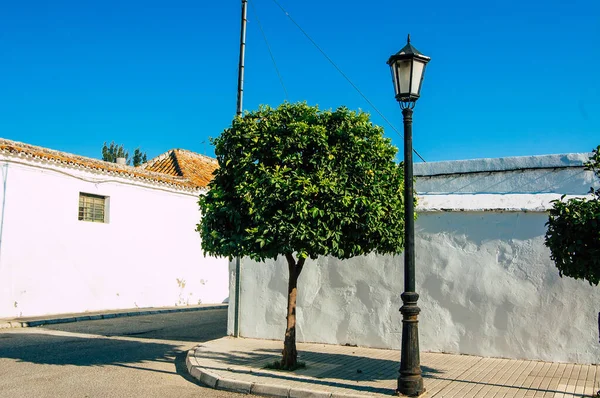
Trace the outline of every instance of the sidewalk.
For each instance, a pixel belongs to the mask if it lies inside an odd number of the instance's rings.
[[[317,344],[298,344],[299,360],[305,362],[308,367],[292,372],[273,371],[263,368],[266,364],[278,360],[284,343],[278,341],[247,339],[226,337],[204,343],[189,351],[186,362],[188,370],[193,377],[213,388],[263,395],[297,398],[388,397],[394,393],[397,381],[400,351]],[[592,396],[600,389],[600,366],[504,359],[437,353],[421,353],[421,362],[426,390],[425,397],[550,397],[554,398]]]
[[[170,307],[158,307],[111,310],[97,311],[81,313],[60,314],[31,317],[8,318],[0,319],[0,329],[30,327],[41,326],[47,324],[55,324],[82,321],[104,319],[128,316],[135,316],[165,313],[180,312],[197,311],[217,309],[226,309],[229,304],[202,304],[201,305]]]

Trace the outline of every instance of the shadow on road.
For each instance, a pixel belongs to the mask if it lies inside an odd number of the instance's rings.
[[[174,359],[198,343],[220,338],[226,335],[227,310],[208,310],[195,312],[162,314],[78,322],[44,326],[40,328],[24,329],[17,332],[0,333],[0,357],[39,364],[89,366],[115,365],[135,367],[133,364],[152,361],[172,363]]]
[[[138,363],[146,361],[169,361],[180,352],[175,345],[149,342],[145,343],[133,341],[99,338],[87,338],[68,336],[59,336],[36,333],[21,333],[17,334],[5,334],[0,341],[0,358],[9,358],[24,362],[55,365],[95,366]]]
[[[197,385],[204,386],[201,382],[194,378],[190,375],[187,369],[186,363],[187,351],[181,351],[176,354],[174,361],[176,373],[187,381]]]
[[[81,333],[108,336],[125,336],[143,339],[168,340],[195,343],[199,343],[224,337],[227,332],[227,310],[223,309],[202,311],[159,314],[88,321],[50,325],[43,325],[43,329],[53,330],[74,333]]]

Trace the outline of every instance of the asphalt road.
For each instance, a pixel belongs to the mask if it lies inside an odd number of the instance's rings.
[[[226,310],[200,311],[117,318],[20,329],[7,329],[0,331],[0,397],[192,397],[241,398],[242,394],[229,393],[204,387],[188,376],[185,366],[185,356],[187,351],[198,343],[226,336]]]

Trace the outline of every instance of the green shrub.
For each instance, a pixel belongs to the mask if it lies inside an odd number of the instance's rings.
[[[600,190],[595,190],[592,186],[590,190],[591,198],[574,198],[566,200],[564,194],[560,200],[554,200],[552,209],[550,210],[549,219],[546,224],[548,228],[545,237],[545,245],[551,250],[551,257],[559,270],[559,274],[577,279],[585,279],[592,285],[597,285],[600,281]],[[593,171],[596,177],[600,178],[600,145],[593,152],[589,160],[585,165],[587,170]]]

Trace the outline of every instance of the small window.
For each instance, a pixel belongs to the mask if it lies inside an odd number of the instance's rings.
[[[104,223],[106,222],[106,201],[108,197],[84,193],[80,193],[79,198],[79,207],[78,220],[85,221]]]

